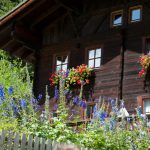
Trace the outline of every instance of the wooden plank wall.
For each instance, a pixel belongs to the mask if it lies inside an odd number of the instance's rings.
[[[38,75],[40,79],[37,83],[38,93],[44,90],[46,84],[49,84],[48,77],[49,77],[49,73],[54,71],[53,68],[55,54],[66,52],[69,52],[70,58],[69,67],[74,67],[83,63],[87,64],[86,57],[86,50],[90,47],[102,47],[103,52],[102,57],[102,64],[101,68],[96,70],[96,80],[94,89],[94,93],[95,97],[99,97],[101,95],[114,98],[119,97],[120,91],[120,86],[121,70],[120,66],[121,60],[120,55],[120,51],[122,44],[122,29],[126,29],[126,39],[125,44],[126,48],[125,53],[124,74],[123,81],[123,98],[125,101],[126,106],[129,112],[134,112],[134,108],[137,106],[136,97],[139,95],[146,94],[143,88],[143,80],[138,77],[138,71],[140,70],[140,66],[138,62],[138,59],[142,52],[143,46],[143,38],[150,36],[150,32],[149,28],[150,24],[149,12],[150,12],[146,5],[143,5],[143,18],[142,22],[130,24],[129,25],[126,21],[127,27],[110,28],[110,17],[111,11],[122,9],[123,5],[118,6],[113,6],[113,9],[105,8],[104,11],[101,5],[96,10],[90,11],[90,13],[79,17],[74,19],[76,27],[77,27],[79,36],[77,36],[74,30],[73,25],[70,20],[68,16],[63,20],[62,20],[52,28],[47,30],[46,28],[43,32],[43,47],[41,50],[39,68]],[[130,6],[135,6],[136,3]]]

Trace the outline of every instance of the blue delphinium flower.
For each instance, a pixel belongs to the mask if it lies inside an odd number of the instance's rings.
[[[18,106],[13,103],[12,104],[13,115],[16,116],[19,111]]]
[[[55,86],[54,94],[54,98],[57,99],[58,99],[59,95],[59,89],[58,91],[57,86]]]
[[[39,102],[42,98],[43,97],[42,94],[39,94],[38,96],[38,100]]]
[[[140,116],[141,116],[142,113],[141,106],[138,106],[137,111],[137,115]]]
[[[100,120],[101,125],[104,125],[105,121],[106,116],[107,118],[107,113],[103,111],[101,111],[100,114],[99,118]]]
[[[12,94],[13,92],[13,86],[9,86],[8,89],[8,94]]]
[[[55,111],[56,109],[57,111],[58,105],[56,102],[53,106],[53,110]]]
[[[69,70],[67,70],[66,72],[66,76],[67,78],[69,74]]]
[[[74,97],[73,98],[73,104],[76,105],[78,104],[79,98],[80,97],[76,96]]]
[[[26,105],[26,100],[23,99],[18,101],[21,107],[24,108]]]
[[[114,131],[116,127],[116,119],[112,117],[109,119],[109,129]]]
[[[98,117],[99,113],[97,109],[97,104],[95,104],[93,108],[93,116],[94,118]]]
[[[4,86],[0,85],[0,99],[3,100],[4,98],[4,94],[3,87]]]
[[[86,106],[86,102],[82,100],[80,102],[80,107],[84,108],[85,110]]]

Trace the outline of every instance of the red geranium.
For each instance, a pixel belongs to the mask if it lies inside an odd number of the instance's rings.
[[[141,77],[144,77],[148,68],[150,65],[150,54],[144,54],[146,55],[142,55],[139,60],[142,67],[142,68],[139,73],[140,78]]]

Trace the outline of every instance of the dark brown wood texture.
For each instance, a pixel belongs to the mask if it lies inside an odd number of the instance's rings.
[[[143,80],[137,76],[140,69],[140,65],[137,61],[143,50],[143,38],[150,36],[150,0],[123,0],[107,0],[103,1],[95,0],[91,2],[90,0],[81,0],[78,4],[76,0],[69,1],[71,0],[50,0],[52,1],[45,0],[41,2],[35,2],[34,6],[31,5],[25,9],[13,19],[14,23],[19,22],[27,28],[21,32],[27,31],[23,37],[25,38],[22,43],[11,35],[12,27],[15,32],[17,30],[11,26],[12,21],[7,23],[5,29],[4,26],[0,26],[0,36],[4,36],[0,40],[0,46],[11,53],[26,59],[35,57],[35,76],[34,87],[35,93],[44,93],[45,89],[45,85],[49,84],[48,80],[50,73],[54,71],[54,61],[56,54],[67,53],[69,54],[69,67],[74,67],[83,63],[87,64],[87,50],[90,48],[102,48],[102,65],[99,69],[95,69],[96,75],[94,90],[94,97],[104,96],[109,97],[122,97],[125,101],[125,105],[130,112],[134,112],[134,109],[137,105],[137,96],[145,94]],[[139,22],[129,24],[129,11],[131,7],[137,6],[138,5],[142,6],[142,20]],[[123,25],[119,27],[111,27],[111,13],[122,9],[123,13]],[[49,89],[51,94],[53,89]],[[38,46],[35,46],[36,41]]]

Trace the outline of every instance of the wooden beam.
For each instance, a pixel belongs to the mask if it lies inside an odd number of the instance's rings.
[[[24,13],[22,13],[18,19],[20,20],[21,19],[29,14],[37,8],[41,6],[41,4],[45,2],[47,0],[42,0],[37,3],[38,4],[33,5],[33,7]]]
[[[74,10],[63,3],[59,1],[61,0],[55,0],[56,4],[59,4],[60,5],[69,11],[73,11]]]
[[[25,59],[34,52],[31,51],[26,49],[26,51],[24,51],[20,57],[20,58],[25,60]]]
[[[107,18],[109,16],[110,12],[107,12],[106,15],[103,16],[103,17],[100,21],[94,32],[94,33],[98,33],[97,32],[104,22]]]
[[[31,28],[33,28],[33,26],[34,26],[40,22],[53,13],[61,7],[61,5],[55,5],[55,6],[47,10],[39,16],[37,20],[36,20],[31,24]]]
[[[67,15],[68,17],[68,13],[64,13],[63,15],[56,19],[49,25],[42,30],[46,31],[49,30],[51,28],[55,25],[61,20],[63,20]]]
[[[13,49],[8,52],[12,55],[17,55],[19,51],[23,51],[25,49],[23,48],[25,47],[21,46],[17,49]]]
[[[68,14],[70,18],[73,28],[74,31],[76,36],[79,37],[78,29],[71,14],[69,11]]]
[[[10,47],[11,44],[14,43],[14,39],[12,39],[10,40],[1,47],[1,48],[5,50],[9,47]]]

